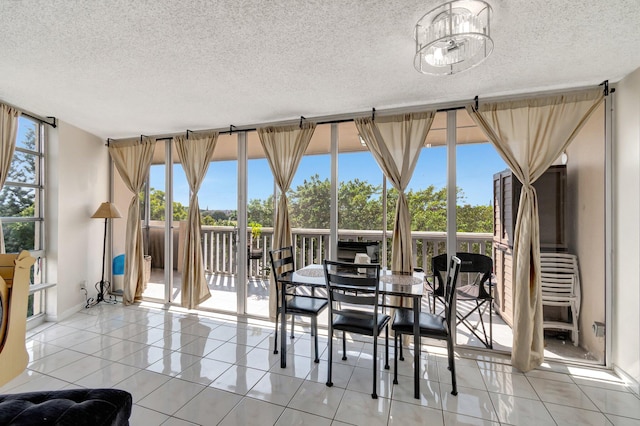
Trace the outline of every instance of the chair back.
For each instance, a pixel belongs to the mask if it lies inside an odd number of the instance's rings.
[[[287,280],[290,275],[292,275],[295,270],[295,263],[292,246],[288,246],[282,248],[270,251],[269,253],[273,276],[278,281]]]
[[[455,256],[461,260],[460,273],[476,274],[474,278],[469,278],[468,283],[475,288],[474,297],[481,299],[486,299],[491,297],[485,286],[487,283],[491,286],[491,278],[493,271],[493,261],[491,257],[482,254],[462,252],[458,252]],[[447,271],[447,253],[433,257],[432,261],[434,280],[436,287],[436,295],[440,296],[444,296],[443,277],[444,272]]]
[[[448,330],[451,330],[452,310],[455,303],[456,288],[458,280],[458,275],[461,268],[461,259],[456,256],[452,256],[451,260],[450,260],[444,287],[445,320],[447,324]]]
[[[331,322],[333,315],[343,315],[356,318],[369,320],[376,317],[378,312],[379,297],[380,264],[359,264],[347,262],[324,260],[323,264],[327,291],[329,302],[329,313]]]
[[[541,267],[541,286],[543,299],[564,299],[568,298],[579,297],[580,289],[577,258],[574,254],[560,253],[540,253]]]

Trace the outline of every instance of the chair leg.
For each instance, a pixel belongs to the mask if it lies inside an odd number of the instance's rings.
[[[377,335],[374,335],[373,348],[373,386],[372,399],[377,399],[377,344]]]
[[[448,354],[449,368],[451,372],[452,382],[452,390],[451,394],[455,396],[458,394],[457,387],[457,383],[456,379],[454,353],[453,342],[453,338],[450,333],[447,339],[447,346]]]
[[[402,361],[404,361],[403,351],[403,347],[402,338],[401,339],[400,337],[399,350],[399,359]],[[401,337],[401,335],[399,336]]]
[[[333,343],[333,329],[331,325],[329,325],[328,336],[328,369],[326,386],[331,387],[333,386],[332,379],[332,355],[333,349],[332,351]]]
[[[485,345],[488,349],[492,349],[492,341],[488,335],[484,324],[483,315],[486,311],[488,306],[489,310],[490,322],[491,320],[491,308],[490,310],[491,303],[485,300],[482,304],[489,304],[484,306],[484,309],[481,309],[481,305],[476,298],[477,311],[480,317],[480,322],[485,340]],[[490,334],[491,332],[491,326],[490,328]]]
[[[572,302],[569,308],[571,317],[572,317],[573,326],[572,333],[572,338],[574,346],[578,346],[579,340],[579,334],[578,323],[577,304]]]
[[[313,316],[315,317],[311,317],[312,327],[312,333],[314,337],[314,343],[315,357],[314,361],[315,363],[319,363],[318,343],[317,322],[317,317]]]
[[[493,299],[489,299],[489,326],[489,341],[490,345],[489,349],[493,349],[493,342],[492,323],[492,313]]]
[[[389,362],[389,333],[388,324],[385,328],[385,369],[390,369]]]
[[[276,315],[275,328],[274,351],[273,352],[274,354],[278,354],[278,329],[280,324],[279,319],[279,311]]]
[[[291,333],[290,338],[293,339],[294,339],[294,333],[295,319],[295,315],[292,314],[291,317]]]
[[[394,375],[393,384],[398,384],[398,339],[399,333],[395,331],[394,336]]]
[[[343,331],[342,336],[343,352],[342,361],[347,360],[346,343],[346,332]]]

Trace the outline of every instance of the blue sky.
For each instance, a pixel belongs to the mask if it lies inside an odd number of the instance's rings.
[[[461,145],[457,149],[457,186],[462,188],[466,197],[466,202],[473,205],[490,205],[492,197],[492,178],[494,173],[504,170],[506,166],[490,143]],[[237,210],[237,166],[234,161],[212,162],[199,193],[200,209],[223,210]],[[446,186],[446,151],[444,147],[423,149],[408,189],[418,190],[431,185],[440,188]],[[368,152],[344,154],[339,155],[338,173],[340,181],[348,181],[356,178],[378,184],[382,183],[382,172]],[[248,161],[248,199],[266,199],[273,191],[273,179],[266,159]],[[330,176],[330,159],[329,155],[304,156],[292,184],[293,189],[307,178],[317,173],[323,181]],[[188,187],[181,165],[177,164],[174,168],[174,200],[188,206]],[[151,184],[153,188],[164,190],[164,167],[152,167]]]

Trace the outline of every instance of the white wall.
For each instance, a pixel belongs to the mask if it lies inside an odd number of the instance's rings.
[[[638,383],[640,378],[640,225],[640,68],[626,77],[616,85],[614,108],[613,165],[614,204],[613,209],[613,298],[611,308],[613,324],[608,329],[612,334],[612,363],[614,367],[621,370]]]
[[[125,253],[126,227],[129,205],[133,196],[130,190],[126,186],[115,166],[112,166],[113,186],[113,201],[123,216],[122,218],[113,222],[113,254],[114,256]]]
[[[46,242],[47,258],[47,281],[58,283],[46,304],[50,320],[61,320],[85,306],[84,293],[80,291],[80,283],[86,282],[90,297],[97,296],[93,285],[101,280],[104,220],[90,218],[101,203],[108,200],[109,188],[109,159],[105,141],[95,136],[61,121],[56,129],[49,129],[46,160],[46,201],[47,238]]]
[[[604,102],[594,113],[576,137],[567,150],[568,156],[567,170],[568,176],[568,210],[567,222],[569,241],[569,251],[578,255],[582,293],[579,327],[580,333],[579,338],[580,344],[602,363],[605,359],[605,343],[603,337],[596,337],[592,330],[593,321],[605,322],[605,161]]]

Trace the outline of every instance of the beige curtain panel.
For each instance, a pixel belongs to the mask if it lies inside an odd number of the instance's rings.
[[[201,222],[198,198],[198,192],[209,167],[218,138],[218,132],[208,135],[193,135],[188,139],[184,135],[174,138],[176,149],[187,179],[191,193],[189,202],[188,223],[185,239],[185,248],[183,261],[181,306],[192,310],[211,296],[205,277],[201,241]]]
[[[2,188],[7,178],[15,150],[18,124],[20,113],[17,109],[0,103],[0,191]],[[5,248],[4,237],[2,227],[2,223],[0,220],[0,253],[5,253]]]
[[[288,201],[286,196],[301,159],[307,148],[315,130],[316,124],[305,122],[301,126],[269,127],[258,129],[259,137],[276,183],[280,191],[280,195],[277,206],[272,249],[277,249],[292,245],[291,225],[289,220]],[[272,273],[270,277],[269,300],[269,315],[272,321],[275,321],[277,305],[275,283]]]
[[[413,174],[417,162],[435,115],[435,111],[376,118],[356,118],[355,123],[359,133],[386,177],[399,193],[396,207],[392,243],[392,271],[413,273],[412,254],[411,219],[405,191]]]
[[[512,365],[522,371],[529,371],[540,365],[544,358],[544,344],[540,276],[539,218],[537,197],[533,184],[563,152],[574,138],[604,97],[601,88],[585,92],[519,101],[480,104],[477,110],[469,106],[467,110],[473,119],[484,132],[513,172],[523,184],[514,233],[513,265],[514,301]]]
[[[143,138],[142,141],[112,142],[109,146],[109,152],[120,175],[128,189],[133,193],[129,206],[127,220],[125,246],[125,267],[123,304],[128,305],[141,301],[144,281],[143,270],[144,255],[140,216],[139,194],[143,187],[150,168],[156,141],[150,138]]]

